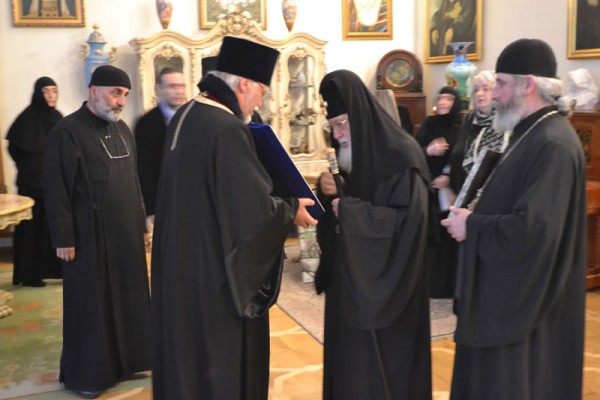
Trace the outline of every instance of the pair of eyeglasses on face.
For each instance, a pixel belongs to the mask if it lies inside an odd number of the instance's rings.
[[[264,100],[270,97],[271,95],[272,94],[270,89],[265,85],[259,83],[258,86],[260,87],[261,91],[262,100]]]
[[[342,129],[347,128],[349,123],[348,119],[345,119],[338,121],[331,123],[330,122],[330,126],[331,128]]]

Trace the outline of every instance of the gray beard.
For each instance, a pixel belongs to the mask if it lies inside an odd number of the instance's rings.
[[[524,103],[522,98],[514,94],[508,106],[503,106],[496,102],[496,108],[497,112],[492,124],[493,129],[497,132],[505,132],[511,130],[523,119],[524,109]]]
[[[101,117],[107,121],[112,122],[118,122],[120,119],[120,111],[119,113],[114,111],[115,110],[107,110],[109,111],[104,111],[101,116]]]
[[[341,170],[349,174],[351,173],[352,169],[352,155],[351,144],[347,147],[340,147],[337,152],[338,164]]]

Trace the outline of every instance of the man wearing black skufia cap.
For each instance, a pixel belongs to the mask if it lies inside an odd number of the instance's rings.
[[[89,86],[89,97],[79,110],[61,120],[50,133],[44,161],[43,187],[46,198],[48,220],[53,246],[63,265],[64,311],[63,348],[60,369],[60,381],[81,398],[96,398],[105,390],[139,371],[150,370],[150,303],[144,241],[145,219],[136,168],[134,139],[131,131],[120,118],[131,86],[129,78],[123,70],[109,65],[99,67],[93,72]]]
[[[389,400],[394,399],[431,400],[431,382],[430,338],[428,283],[426,279],[424,256],[429,230],[429,173],[424,155],[417,142],[395,122],[379,104],[356,74],[345,69],[326,74],[320,86],[320,93],[327,105],[327,115],[340,167],[345,178],[340,197],[330,173],[322,174],[318,184],[318,194],[326,212],[317,225],[317,235],[321,251],[321,259],[315,282],[319,293],[324,291],[326,296],[323,389],[323,400]]]
[[[246,124],[268,89],[279,51],[244,39],[226,36],[223,41],[215,70],[208,73],[199,83],[201,94],[178,110],[168,129],[158,194],[152,257],[152,298],[155,340],[154,345],[153,391],[155,400],[211,400],[266,400],[268,396],[269,368],[269,309],[277,299],[283,263],[283,244],[294,223],[306,227],[317,223],[305,209],[313,200],[272,197],[273,183],[257,157],[252,136]]]
[[[543,40],[521,39],[508,45],[499,56],[496,66],[497,83],[493,95],[498,111],[494,126],[495,131],[513,130],[510,143],[486,184],[473,210],[452,208],[457,217],[442,221],[452,236],[461,243],[456,292],[457,329],[455,334],[456,350],[451,396],[452,400],[560,400],[581,399],[586,278],[586,212],[585,165],[580,140],[559,107],[562,82],[556,78],[556,62],[552,49]]]

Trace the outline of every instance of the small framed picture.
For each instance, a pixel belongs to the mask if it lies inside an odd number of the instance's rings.
[[[200,29],[210,29],[215,26],[220,17],[229,14],[232,6],[241,13],[249,14],[249,18],[257,23],[263,31],[267,29],[266,14],[266,0],[227,1],[211,0],[198,0],[199,19],[200,23]]]
[[[12,4],[13,24],[16,27],[81,27],[85,26],[83,0],[11,0]]]
[[[425,53],[425,63],[445,63],[453,60],[453,51],[449,44],[455,42],[464,42],[471,43],[468,48],[467,59],[474,61],[482,60],[482,17],[483,9],[482,0],[426,0],[426,6]]]
[[[567,58],[571,59],[600,58],[600,3],[596,0],[569,0],[568,13],[568,31]]]
[[[343,40],[393,40],[393,15],[392,11],[393,0],[342,0],[342,18]]]

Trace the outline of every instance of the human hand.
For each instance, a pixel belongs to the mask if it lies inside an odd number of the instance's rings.
[[[314,205],[315,203],[312,199],[306,198],[298,198],[299,206],[294,220],[294,224],[301,227],[306,228],[315,225],[319,222],[311,216],[308,211],[306,207]]]
[[[70,247],[68,248],[57,248],[56,250],[56,254],[59,259],[69,262],[74,260],[75,258],[75,247]]]
[[[449,149],[449,145],[445,138],[441,137],[440,137],[431,141],[429,145],[427,146],[426,151],[427,155],[432,156],[442,156]]]
[[[321,191],[324,195],[330,196],[334,196],[338,194],[336,184],[332,174],[328,172],[324,172],[321,176],[319,180],[319,184]]]
[[[448,176],[446,175],[441,175],[437,177],[432,181],[432,187],[436,189],[441,189],[449,186],[450,180]]]
[[[338,218],[339,220],[338,213],[339,203],[340,199],[338,198],[337,198],[333,200],[331,204],[332,205],[332,209],[337,219]]]
[[[449,210],[452,213],[456,215],[451,218],[447,218],[441,221],[441,225],[445,227],[452,238],[459,242],[466,240],[467,236],[466,223],[468,216],[472,213],[470,210],[463,208],[459,208],[451,206]]]

